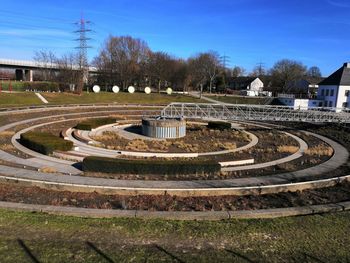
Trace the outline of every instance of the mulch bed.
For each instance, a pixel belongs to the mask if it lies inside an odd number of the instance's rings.
[[[65,191],[55,191],[42,189],[38,187],[29,187],[6,183],[0,183],[0,200],[4,201],[47,205],[85,207],[83,208],[146,210],[155,211],[196,211],[249,210],[290,207],[332,203],[344,201],[348,201],[350,197],[350,182],[345,182],[333,187],[311,190],[254,196],[245,196],[241,197],[237,196],[199,197],[180,197],[167,195],[155,196],[137,196],[103,195],[96,193],[76,193]]]

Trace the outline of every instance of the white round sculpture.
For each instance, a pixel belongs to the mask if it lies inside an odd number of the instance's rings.
[[[150,94],[151,92],[151,88],[150,87],[146,87],[144,90],[144,91],[146,94]]]
[[[114,93],[118,93],[120,90],[121,89],[117,86],[113,86],[112,90],[113,92]]]
[[[128,88],[128,92],[132,94],[133,93],[135,92],[135,88],[133,86],[129,86]]]
[[[100,91],[100,87],[98,85],[94,85],[93,88],[93,92],[95,93],[99,93]]]
[[[166,93],[169,95],[171,95],[173,91],[169,86],[166,90]]]

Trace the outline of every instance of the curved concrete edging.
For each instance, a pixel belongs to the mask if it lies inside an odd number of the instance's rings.
[[[350,211],[350,201],[331,204],[317,205],[297,207],[267,209],[251,210],[229,211],[156,211],[134,210],[123,210],[101,209],[80,208],[76,207],[67,207],[47,205],[37,205],[21,203],[7,202],[0,202],[0,209],[5,209],[17,211],[35,212],[39,212],[57,215],[72,216],[90,218],[129,218],[152,219],[175,220],[203,220],[212,221],[236,219],[259,219],[276,218],[294,216],[301,216],[335,212]]]
[[[0,175],[0,181],[13,182],[19,183],[24,185],[37,186],[43,188],[54,190],[77,192],[97,192],[101,194],[136,195],[173,195],[186,197],[191,196],[212,196],[235,195],[237,196],[252,195],[271,194],[283,192],[291,192],[328,187],[330,187],[342,182],[350,182],[350,175],[345,176],[319,180],[295,183],[259,186],[226,187],[216,188],[171,188],[149,188],[143,187],[137,188],[126,186],[115,186],[94,184],[88,184],[72,182],[63,182],[59,180],[51,181],[35,178],[33,179],[5,176]]]
[[[86,153],[90,150],[95,152],[95,155],[98,151],[99,156],[113,157],[115,156],[122,155],[140,157],[148,157],[171,158],[194,158],[202,156],[220,155],[225,154],[232,153],[245,150],[253,147],[257,144],[259,140],[258,140],[257,136],[250,132],[244,131],[251,139],[249,143],[241,147],[235,149],[209,152],[189,153],[173,153],[151,152],[140,152],[120,150],[113,150],[95,147],[91,145],[85,143],[74,137],[72,133],[73,131],[72,129],[68,129],[66,132],[68,139],[72,141],[79,146],[79,151]],[[94,141],[90,136],[85,133],[79,134],[87,141]],[[110,125],[105,125],[105,129],[116,125],[114,124]],[[93,132],[101,131],[100,127]]]
[[[57,158],[52,157],[33,151],[19,143],[17,141],[20,137],[21,134],[31,130],[37,128],[47,125],[69,121],[79,120],[81,117],[78,118],[75,118],[53,121],[46,123],[41,123],[24,129],[19,131],[11,137],[11,142],[15,148],[28,155],[36,157],[35,158],[23,159],[16,156],[10,154],[4,151],[0,150],[0,159],[3,159],[7,161],[12,162],[23,165],[41,169],[41,168],[50,167],[55,168],[58,172],[66,174],[81,174],[81,171],[71,166],[77,162],[64,160]],[[37,118],[33,119],[25,120],[25,122],[21,121],[19,125],[39,119]],[[0,131],[8,129],[17,126],[13,125],[4,129],[0,126]],[[105,115],[100,116],[93,116],[88,118],[98,118],[105,117]],[[114,113],[114,111],[104,111],[101,113]],[[62,117],[62,115],[52,116],[53,117]],[[66,114],[69,115],[78,115],[74,113],[75,114]],[[132,116],[141,116],[139,115],[129,115]],[[99,111],[91,113],[100,113]],[[89,113],[82,113],[83,115]],[[19,122],[13,123],[15,124]]]
[[[42,185],[46,183],[48,185],[52,182],[59,182],[63,184],[79,185],[83,185],[90,189],[95,185],[100,186],[110,186],[122,188],[119,194],[125,194],[125,188],[132,189],[131,194],[137,195],[143,191],[151,190],[148,194],[163,188],[167,194],[170,188],[178,193],[182,190],[188,195],[200,195],[202,189],[210,188],[213,195],[217,191],[216,195],[221,194],[230,194],[224,191],[236,187],[243,186],[276,185],[283,184],[288,184],[294,181],[308,180],[314,176],[329,172],[337,168],[341,165],[347,162],[349,154],[347,150],[339,144],[327,138],[320,135],[315,135],[331,145],[334,150],[334,155],[326,162],[317,166],[294,172],[276,175],[258,177],[218,180],[180,181],[137,181],[109,179],[74,176],[69,176],[57,174],[40,173],[33,171],[0,165],[0,173],[12,176],[12,180],[21,179],[36,180],[39,178],[43,181]],[[50,118],[67,116],[82,115],[82,113],[70,113],[66,114],[36,118],[17,122],[0,127],[0,131],[5,130],[13,126],[37,120]],[[101,113],[111,112],[116,113],[113,111],[102,111]],[[194,189],[197,191],[191,192],[190,189]],[[16,157],[22,161],[24,160]],[[220,192],[221,189],[225,190]],[[90,112],[85,114],[91,114]]]
[[[308,146],[306,142],[300,138],[294,135],[287,132],[282,132],[291,137],[298,142],[299,146],[299,148],[297,152],[284,158],[279,159],[268,162],[255,164],[253,165],[238,166],[234,167],[222,168],[221,170],[225,172],[232,171],[236,171],[249,170],[266,168],[272,166],[281,164],[295,160],[303,156],[303,154],[308,148]]]

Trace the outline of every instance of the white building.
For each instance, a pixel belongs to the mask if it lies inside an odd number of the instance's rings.
[[[283,96],[279,96],[279,101],[284,105],[293,107],[295,109],[305,109],[315,107],[323,107],[338,108],[337,111],[341,111],[341,108],[350,108],[350,63],[345,63],[342,67],[325,79],[318,84],[317,99],[313,100],[305,99],[297,99],[292,96],[287,96],[284,94]]]
[[[326,79],[319,83],[319,87],[317,95],[317,99],[323,101],[322,106],[323,107],[349,108],[350,86],[350,63],[344,63],[343,67],[342,67],[332,74]]]
[[[229,89],[235,90],[239,90],[241,94],[241,95],[248,96],[259,96],[259,94],[263,92],[264,84],[259,78],[255,77],[235,77],[237,78],[233,78],[229,79],[228,85]]]
[[[298,109],[302,110],[306,110],[309,108],[315,107],[319,107],[320,103],[321,103],[324,101],[305,99],[298,99],[293,96],[294,95],[283,94],[279,94],[278,97],[279,101],[284,105],[291,107],[296,110]]]

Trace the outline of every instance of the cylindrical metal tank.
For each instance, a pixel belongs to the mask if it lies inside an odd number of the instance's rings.
[[[186,134],[186,122],[184,119],[176,118],[171,118],[158,117],[154,118],[142,118],[142,131],[143,135],[150,137],[164,139],[171,139],[184,137]]]

